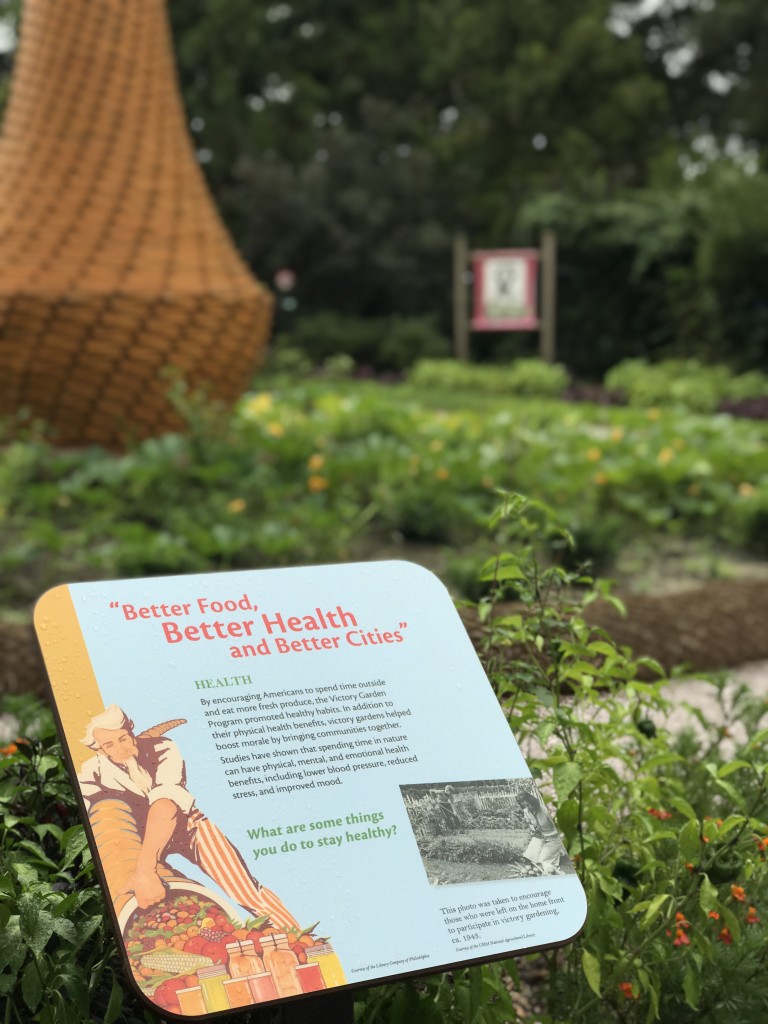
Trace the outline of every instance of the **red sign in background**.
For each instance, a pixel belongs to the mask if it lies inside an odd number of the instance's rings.
[[[534,330],[539,328],[537,304],[537,282],[540,255],[537,249],[502,249],[477,251],[472,253],[474,284],[474,301],[471,328],[477,331]]]

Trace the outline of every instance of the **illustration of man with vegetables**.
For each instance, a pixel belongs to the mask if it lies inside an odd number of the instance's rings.
[[[183,719],[163,723],[136,735],[133,721],[115,704],[90,720],[82,742],[96,753],[78,771],[78,779],[99,847],[113,900],[132,892],[140,908],[148,908],[160,902],[167,895],[163,880],[173,873],[165,861],[170,854],[178,854],[201,868],[233,900],[255,917],[269,916],[274,925],[284,930],[299,930],[298,923],[275,894],[258,882],[250,873],[241,854],[214,823],[196,807],[193,795],[187,790],[184,761],[177,745],[164,734],[170,729],[185,723]]]

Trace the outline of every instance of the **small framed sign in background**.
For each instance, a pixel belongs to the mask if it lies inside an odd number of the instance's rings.
[[[477,331],[539,331],[539,355],[547,363],[554,363],[556,358],[557,240],[554,231],[547,229],[542,232],[540,248],[478,250],[470,252],[466,235],[460,232],[453,238],[453,330],[454,352],[457,359],[467,361],[470,357],[470,329]],[[473,305],[471,319],[468,301],[468,284],[472,286]]]
[[[587,911],[584,893],[448,593],[435,576],[408,562],[388,562],[75,584],[50,590],[39,600],[34,617],[63,741],[128,976],[140,996],[166,1017],[215,1017],[235,1010],[504,957],[568,942],[580,931]]]
[[[501,250],[476,251],[472,253],[474,289],[474,305],[471,326],[473,330],[483,331],[494,330],[536,330],[539,325],[537,308],[539,253],[536,249],[511,249]]]

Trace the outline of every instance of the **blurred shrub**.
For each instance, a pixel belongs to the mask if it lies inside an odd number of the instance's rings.
[[[280,334],[275,340],[263,372],[270,375],[299,378],[308,376],[313,370],[312,360],[302,349],[292,344],[290,337]]]
[[[697,253],[696,269],[705,285],[713,293],[720,338],[719,358],[724,358],[738,368],[757,367],[768,370],[768,302],[766,298],[766,268],[768,264],[768,173],[747,176],[731,168],[720,173],[706,186],[708,199],[706,224]]]
[[[697,360],[665,360],[653,365],[643,359],[629,359],[621,362],[605,375],[605,385],[609,390],[621,392],[632,406],[643,407],[677,405],[694,412],[713,412],[725,400],[741,400],[768,394],[768,376],[756,370],[734,377],[728,367],[721,365],[704,365]]]
[[[731,378],[727,383],[725,399],[733,401],[742,401],[753,398],[768,397],[768,374],[756,370],[752,370]]]
[[[344,315],[329,310],[299,318],[288,334],[281,336],[279,345],[297,347],[305,352],[316,366],[340,354],[351,357],[358,365],[367,366],[379,371],[402,371],[419,359],[446,355],[450,348],[448,340],[440,333],[432,316],[393,316],[372,318]]]
[[[520,359],[507,366],[468,364],[449,359],[441,360],[421,360],[414,366],[408,377],[409,382],[419,387],[453,390],[466,390],[492,394],[549,397],[558,397],[568,385],[569,379],[566,369],[560,364],[550,365],[539,359]]]
[[[737,369],[760,368],[768,371],[768,303],[764,292],[768,229],[768,173],[749,177],[729,167],[716,167],[695,184],[686,183],[677,189],[643,190],[600,201],[578,200],[560,193],[539,194],[522,208],[517,222],[521,239],[535,240],[542,228],[552,228],[558,234],[558,355],[576,375],[595,380],[624,357],[692,357],[723,361]]]
[[[329,356],[323,361],[322,368],[322,376],[328,380],[340,380],[348,378],[354,374],[355,368],[355,360],[349,355],[344,353],[340,353],[333,356]]]

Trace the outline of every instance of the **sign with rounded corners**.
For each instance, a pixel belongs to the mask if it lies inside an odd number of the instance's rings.
[[[498,250],[480,250],[472,253],[473,278],[473,304],[472,329],[476,331],[493,331],[536,330],[540,325],[537,308],[538,275],[540,255],[536,249],[502,249]]]
[[[49,590],[37,603],[35,621],[66,754],[128,976],[141,997],[167,1018],[214,1018],[236,1009],[496,959],[567,943],[580,931],[587,913],[584,892],[447,591],[434,575],[410,563],[397,561],[70,584]]]

